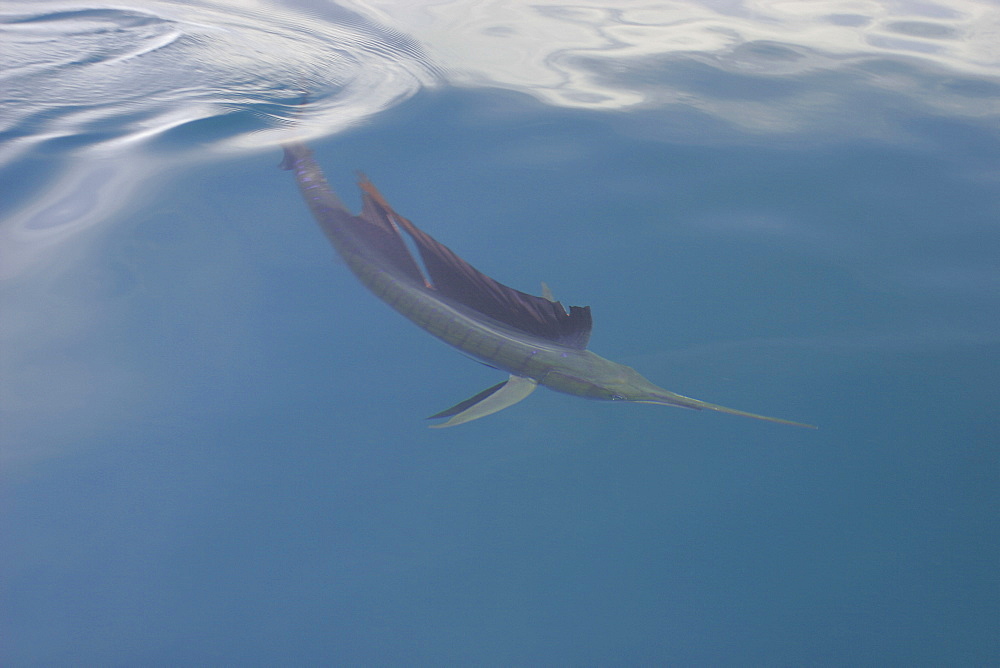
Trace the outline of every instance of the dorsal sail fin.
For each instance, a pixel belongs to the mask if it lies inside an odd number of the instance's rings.
[[[362,215],[383,227],[389,225],[402,228],[413,240],[419,251],[429,277],[430,287],[443,295],[494,319],[524,332],[571,347],[582,349],[586,348],[593,325],[589,307],[571,306],[568,314],[561,303],[519,291],[502,284],[480,272],[459,257],[454,252],[425,233],[410,221],[396,213],[369,180],[363,176],[358,183],[364,194],[365,208]]]

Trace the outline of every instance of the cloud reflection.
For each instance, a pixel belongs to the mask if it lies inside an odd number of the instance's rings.
[[[386,0],[345,0],[349,7],[382,23],[407,30],[446,73],[450,84],[499,86],[527,92],[556,105],[614,110],[640,104],[691,104],[712,110],[737,123],[740,119],[728,109],[713,106],[711,96],[694,97],[688,90],[657,86],[655,69],[636,64],[663,63],[666,58],[695,59],[717,68],[750,75],[783,77],[848,67],[856,60],[911,57],[962,75],[997,77],[1000,71],[995,44],[1000,15],[994,4],[969,0],[956,0],[945,5],[928,2],[889,2],[754,0],[727,2],[614,2],[583,0],[577,2],[498,0],[402,3]]]

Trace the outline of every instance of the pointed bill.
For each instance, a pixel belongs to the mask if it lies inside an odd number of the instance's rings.
[[[781,424],[816,429],[814,425],[742,411],[695,399],[660,389],[655,399],[635,401],[641,403],[678,406],[698,410],[707,410]]]

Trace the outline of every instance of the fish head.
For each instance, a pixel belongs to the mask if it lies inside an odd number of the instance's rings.
[[[675,395],[664,389],[654,384],[632,368],[624,365],[616,365],[615,372],[602,379],[601,388],[606,394],[606,400],[659,404],[671,404],[670,398]]]
[[[632,368],[600,357],[588,351],[584,351],[570,359],[571,363],[564,365],[555,364],[539,381],[550,388],[574,395],[598,400],[643,402],[658,403],[657,399],[670,394],[653,384]]]

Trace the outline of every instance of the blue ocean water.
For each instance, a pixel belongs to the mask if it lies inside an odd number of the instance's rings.
[[[988,2],[662,3],[379,2],[183,3],[9,2],[0,9],[4,60],[0,73],[0,452],[3,474],[0,657],[5,665],[991,665],[1000,662],[998,402],[1000,370],[1000,55],[994,42],[1000,11]],[[308,140],[334,188],[356,209],[355,171],[367,173],[395,208],[491,277],[537,295],[544,280],[563,303],[593,307],[592,349],[673,391],[732,407],[819,425],[812,431],[703,412],[587,401],[542,390],[503,412],[454,429],[428,430],[424,418],[503,379],[429,337],[367,293],[335,257],[280,163],[281,141]]]

